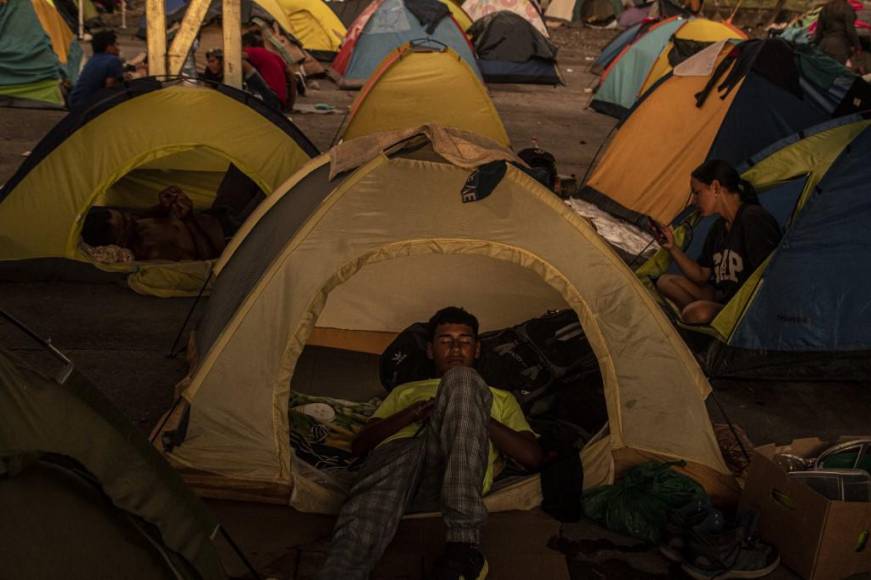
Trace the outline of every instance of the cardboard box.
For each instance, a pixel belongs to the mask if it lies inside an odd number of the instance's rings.
[[[778,453],[788,453],[802,457],[814,457],[833,444],[811,438],[794,440],[789,446],[766,445],[756,449],[741,500],[740,508],[756,511],[760,515],[758,531],[762,539],[778,548],[783,563],[805,579],[835,580],[845,578],[858,573],[871,572],[871,503],[832,501],[792,478],[772,460]]]

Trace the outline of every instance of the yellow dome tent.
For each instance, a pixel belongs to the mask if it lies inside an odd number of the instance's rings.
[[[454,127],[488,137],[504,146],[510,146],[510,141],[498,113],[476,71],[448,47],[431,48],[423,44],[408,43],[388,54],[356,97],[344,125],[339,134],[339,140],[346,140],[382,131],[408,128],[430,123]]]
[[[225,174],[233,166],[267,194],[318,151],[289,120],[241,91],[224,86],[210,88],[176,81],[164,83],[145,78],[85,110],[70,113],[41,141],[18,171],[0,191],[0,261],[16,261],[51,257],[90,262],[79,243],[84,217],[92,206],[143,208],[155,205],[159,190],[175,184],[188,193],[197,208],[209,207]],[[166,264],[135,262],[99,266],[107,270],[131,272],[128,282],[139,292],[165,296],[197,294],[210,269],[209,262],[182,262]]]
[[[686,459],[688,471],[711,488],[730,482],[703,400],[711,390],[693,356],[659,307],[633,274],[592,227],[526,173],[507,163],[505,174],[489,195],[477,200],[463,187],[478,166],[499,161],[519,162],[511,151],[474,134],[432,125],[391,133],[381,133],[346,142],[312,161],[282,185],[249,217],[215,267],[216,285],[188,353],[198,361],[181,385],[183,398],[156,437],[166,456],[201,493],[285,503],[305,512],[335,512],[345,492],[331,476],[297,459],[290,444],[289,398],[292,391],[311,392],[325,381],[299,369],[302,353],[315,346],[378,354],[407,324],[426,318],[444,305],[461,304],[479,317],[484,331],[513,324],[552,308],[574,308],[595,352],[603,379],[609,425],[582,450],[585,487],[606,484],[628,467],[649,459]],[[529,509],[541,502],[538,475],[493,490],[485,499],[490,510]],[[374,371],[372,366],[351,372],[347,387],[366,399],[364,385]],[[337,364],[327,357],[321,368]]]
[[[347,31],[344,25],[330,8],[321,0],[268,0],[268,5],[277,4],[280,8],[284,17],[278,21],[287,31],[291,33],[302,43],[304,48],[316,56],[337,53]],[[270,13],[274,12],[268,6],[260,3]]]

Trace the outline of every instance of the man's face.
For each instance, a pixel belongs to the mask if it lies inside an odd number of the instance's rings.
[[[480,344],[474,334],[473,330],[469,325],[463,324],[446,323],[437,326],[432,342],[428,344],[427,351],[428,357],[433,360],[439,376],[443,375],[450,369],[454,367],[473,367],[480,353]]]
[[[111,54],[117,56],[120,54],[120,50],[117,44],[115,43],[114,43],[107,46],[105,51],[107,54]]]
[[[207,66],[212,73],[216,75],[220,73],[223,68],[223,64],[221,60],[214,56],[209,57],[207,62]]]

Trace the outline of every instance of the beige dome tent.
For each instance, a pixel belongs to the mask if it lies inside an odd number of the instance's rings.
[[[177,408],[158,440],[174,443],[165,455],[202,492],[224,496],[285,502],[303,511],[330,512],[339,508],[345,490],[295,457],[289,441],[288,401],[292,388],[305,392],[312,386],[306,372],[296,375],[302,352],[316,344],[378,353],[401,329],[446,305],[459,304],[479,316],[483,331],[514,324],[553,308],[574,308],[600,361],[610,426],[582,451],[586,486],[608,483],[623,469],[649,458],[686,459],[689,471],[708,484],[728,475],[704,403],[710,386],[680,337],[632,272],[586,222],[532,178],[511,164],[491,194],[478,200],[466,182],[478,166],[497,160],[517,161],[513,153],[478,135],[431,125],[399,132],[377,134],[352,140],[311,161],[264,202],[247,221],[216,266],[216,285],[189,353],[198,362],[182,384],[184,404]],[[540,487],[536,475],[491,492],[485,499],[490,510],[528,509],[540,503]],[[366,376],[357,373],[352,384],[365,384]]]

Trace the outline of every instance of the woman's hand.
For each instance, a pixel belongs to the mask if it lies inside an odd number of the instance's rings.
[[[661,247],[669,251],[670,251],[675,247],[674,242],[674,233],[672,227],[663,225],[657,222],[653,222],[654,228],[658,231],[658,235],[654,235]]]

